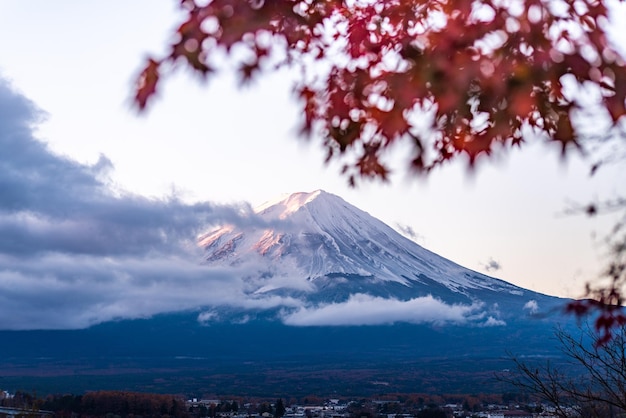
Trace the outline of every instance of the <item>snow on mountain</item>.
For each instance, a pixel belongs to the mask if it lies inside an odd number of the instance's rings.
[[[288,273],[301,276],[313,281],[329,275],[350,275],[367,276],[383,281],[395,281],[407,286],[420,281],[419,275],[436,276],[441,284],[453,291],[463,293],[468,289],[485,288],[500,291],[519,293],[522,289],[501,281],[475,273],[469,276],[466,269],[423,248],[365,212],[347,203],[339,197],[320,190],[309,193],[296,193],[278,201],[265,203],[254,211],[267,221],[278,220],[283,221],[283,226],[270,229],[257,229],[250,231],[238,231],[229,226],[223,227],[207,235],[200,240],[200,245],[206,248],[208,262],[236,265],[252,259],[256,262],[265,262],[270,272],[270,266],[279,263],[296,267]]]
[[[328,310],[330,304],[341,304],[346,309],[357,301],[368,302],[371,307],[380,306],[380,300],[423,302],[432,305],[433,301],[470,307],[491,305],[491,316],[480,316],[495,325],[504,323],[495,316],[501,312],[497,301],[506,301],[507,307],[515,305],[519,315],[531,301],[536,305],[540,299],[544,302],[550,298],[465,268],[426,249],[406,238],[379,220],[330,193],[319,190],[309,193],[295,193],[279,200],[266,203],[254,210],[270,227],[240,230],[228,225],[211,232],[200,239],[200,244],[206,251],[206,262],[211,265],[224,267],[247,266],[248,276],[244,278],[250,294],[263,295],[271,294],[295,297],[322,305]],[[311,307],[305,306],[297,314],[290,317],[292,321]],[[466,314],[475,313],[475,309],[469,309]]]

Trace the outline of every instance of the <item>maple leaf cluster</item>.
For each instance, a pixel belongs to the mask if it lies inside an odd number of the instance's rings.
[[[225,53],[237,63],[243,83],[262,72],[283,67],[298,67],[303,75],[295,87],[303,109],[303,133],[322,136],[329,158],[351,159],[343,167],[352,185],[359,176],[386,179],[390,170],[381,155],[399,140],[411,144],[410,166],[418,173],[423,173],[464,154],[472,167],[478,156],[491,154],[497,145],[507,147],[522,143],[524,129],[561,144],[563,151],[579,146],[582,136],[572,124],[572,111],[583,106],[575,95],[567,94],[564,84],[568,77],[580,85],[592,84],[600,90],[600,104],[609,114],[614,126],[626,110],[626,70],[621,55],[610,45],[603,29],[608,21],[606,4],[599,0],[303,0],[214,0],[200,4],[193,0],[181,0],[180,5],[187,15],[177,30],[168,55],[161,59],[149,58],[138,79],[135,102],[143,110],[154,95],[165,65],[169,70],[181,63],[205,77],[213,73],[217,55]]]

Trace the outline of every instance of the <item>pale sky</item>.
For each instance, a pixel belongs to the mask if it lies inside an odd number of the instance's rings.
[[[93,166],[103,154],[114,165],[109,174],[114,189],[160,200],[173,193],[186,203],[229,204],[247,202],[254,206],[287,193],[322,189],[335,194],[395,228],[411,227],[419,244],[466,267],[529,289],[557,296],[575,297],[582,295],[584,281],[595,278],[603,265],[604,249],[599,242],[616,220],[615,216],[590,217],[563,214],[570,205],[626,195],[625,163],[603,169],[592,178],[588,174],[588,164],[573,156],[562,162],[557,148],[537,144],[502,158],[487,161],[471,176],[460,163],[440,170],[424,181],[408,180],[399,164],[390,184],[362,183],[355,189],[350,188],[336,165],[326,166],[320,138],[308,141],[298,137],[299,111],[292,96],[289,74],[267,74],[251,86],[238,89],[233,77],[226,72],[203,85],[184,71],[166,81],[159,97],[144,116],[131,109],[132,82],[148,53],[158,55],[165,49],[168,34],[179,20],[174,0],[147,0],[92,2],[77,0],[0,0],[0,85],[9,83],[15,94],[28,98],[48,116],[36,126],[36,138],[49,146],[49,150],[79,165]],[[6,123],[7,114],[0,116],[0,123]]]

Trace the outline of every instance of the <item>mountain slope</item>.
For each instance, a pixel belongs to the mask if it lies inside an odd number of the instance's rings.
[[[425,249],[363,211],[349,204],[337,196],[318,190],[311,193],[295,193],[281,200],[267,203],[256,209],[265,226],[244,230],[225,226],[202,237],[199,244],[205,249],[207,264],[223,266],[251,266],[246,281],[250,295],[277,295],[295,298],[304,303],[296,310],[282,311],[283,322],[299,325],[326,325],[371,324],[372,310],[387,311],[388,315],[381,314],[378,318],[393,322],[470,322],[483,325],[504,325],[506,321],[553,310],[561,301],[470,270]],[[359,309],[371,312],[359,322]],[[340,315],[349,316],[344,322]],[[508,307],[504,313],[500,306]]]

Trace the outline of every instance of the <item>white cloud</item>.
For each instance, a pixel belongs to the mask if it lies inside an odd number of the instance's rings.
[[[202,312],[198,315],[197,320],[198,322],[204,325],[208,323],[217,318],[218,314],[214,311],[206,311]]]
[[[480,325],[485,327],[500,326],[505,326],[506,322],[502,320],[494,318],[493,316],[489,316],[487,320],[483,323]]]
[[[451,305],[429,296],[417,298],[405,301],[376,297],[365,294],[354,294],[346,302],[328,304],[314,307],[303,307],[295,311],[283,311],[283,323],[290,325],[304,326],[323,325],[374,325],[389,324],[398,322],[442,324],[447,323],[466,323],[475,315],[482,305]]]
[[[525,304],[523,308],[524,310],[528,310],[530,314],[536,314],[539,310],[539,306],[536,300],[530,300]]]

